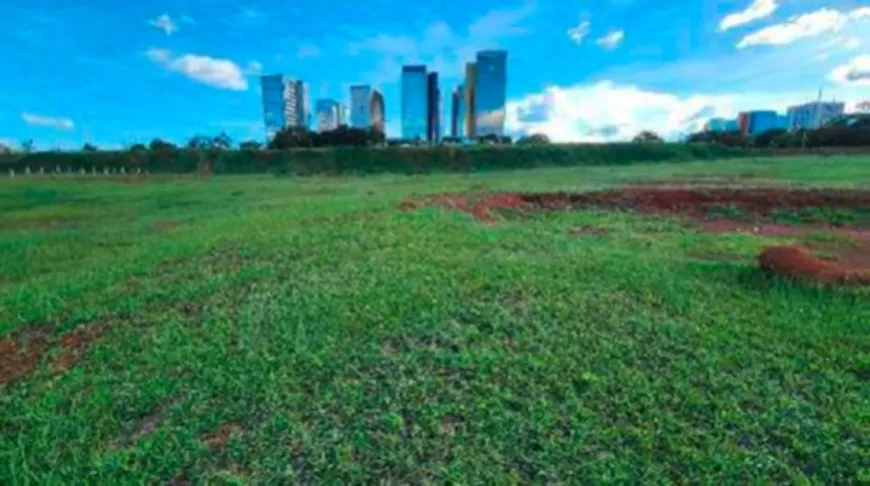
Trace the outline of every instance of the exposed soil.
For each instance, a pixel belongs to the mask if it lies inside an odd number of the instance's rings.
[[[161,220],[163,221],[158,221],[152,224],[152,229],[159,232],[168,232],[178,227],[181,224],[177,221],[171,220]]]
[[[713,221],[702,221],[698,223],[704,231],[715,233],[747,233],[757,235],[780,237],[800,236],[817,233],[825,233],[861,241],[870,242],[870,229],[832,227],[823,225],[787,225],[768,223],[750,223],[728,220],[717,220]]]
[[[0,384],[10,383],[31,373],[37,366],[47,350],[50,339],[50,332],[40,327],[29,327],[0,340]]]
[[[498,213],[505,211],[528,212],[532,211],[565,210],[588,207],[623,210],[628,209],[644,213],[680,215],[698,219],[706,219],[712,211],[722,208],[730,208],[741,213],[743,217],[755,219],[769,217],[778,212],[812,208],[861,209],[870,208],[870,190],[852,190],[816,189],[804,190],[768,188],[700,188],[688,189],[640,187],[631,187],[623,190],[616,190],[580,193],[501,193],[480,195],[470,194],[442,194],[423,199],[404,201],[399,208],[406,210],[413,210],[427,205],[447,208],[467,213],[484,222],[494,222],[498,220]]]
[[[244,430],[242,426],[233,422],[226,422],[220,426],[217,430],[206,435],[202,440],[208,445],[210,449],[220,449],[226,446],[234,435],[240,433]]]
[[[89,324],[78,328],[62,337],[57,344],[63,349],[51,365],[52,370],[56,372],[61,372],[70,369],[78,363],[90,345],[101,337],[105,330],[105,325],[101,324]]]
[[[808,281],[824,284],[849,284],[870,285],[870,255],[865,259],[854,256],[847,261],[827,261],[823,260],[809,248],[798,246],[780,246],[765,249],[758,258],[759,265],[764,271],[784,276],[793,280]]]
[[[702,229],[713,232],[741,232],[769,236],[798,236],[815,233],[839,236],[856,241],[858,245],[827,244],[826,249],[816,245],[812,248],[789,246],[769,248],[758,258],[762,268],[794,279],[815,281],[821,283],[870,284],[870,225],[865,215],[870,206],[870,190],[798,189],[781,187],[747,188],[707,187],[662,187],[643,185],[617,190],[580,193],[507,193],[485,194],[441,194],[422,199],[405,201],[400,207],[407,211],[429,205],[464,212],[485,223],[495,223],[507,212],[524,214],[540,211],[552,211],[591,208],[631,210],[641,213],[683,217],[699,223]],[[787,225],[775,223],[776,216],[788,215],[806,221],[806,213],[822,215],[819,223]],[[570,233],[578,236],[604,234],[606,229],[582,226]],[[825,211],[845,212],[847,218],[830,219]],[[714,181],[691,181],[716,185]]]

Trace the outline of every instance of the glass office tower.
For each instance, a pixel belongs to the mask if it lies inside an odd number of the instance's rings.
[[[506,68],[507,52],[502,50],[478,51],[476,61],[476,83],[474,97],[475,122],[476,136],[480,137],[492,134],[503,136],[504,132],[507,77]]]
[[[401,79],[402,89],[402,104],[401,108],[402,120],[402,138],[410,140],[425,140],[427,135],[428,101],[428,83],[426,67],[421,65],[403,66]]]

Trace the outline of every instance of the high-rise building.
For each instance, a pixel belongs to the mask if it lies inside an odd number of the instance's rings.
[[[369,85],[356,85],[350,87],[350,115],[351,126],[355,128],[368,128],[371,124],[370,106],[371,88]]]
[[[460,84],[455,90],[456,102],[455,111],[454,115],[456,123],[456,128],[455,137],[466,137],[466,125],[465,121],[466,117],[466,98],[465,93],[466,89],[464,84]]]
[[[283,75],[265,75],[261,77],[262,106],[265,128],[267,139],[271,140],[278,131],[282,130],[285,126],[285,121],[284,114],[285,110],[284,93],[284,84]]]
[[[458,116],[460,92],[458,87],[451,92],[450,118],[450,137],[458,137],[458,128],[459,120]]]
[[[794,106],[787,108],[788,126],[788,130],[804,130],[815,129],[840,116],[845,113],[845,103],[837,102],[812,102],[801,105]]]
[[[349,126],[350,115],[349,108],[346,103],[338,102],[338,126]]]
[[[441,101],[438,72],[432,72],[428,74],[427,93],[427,140],[431,146],[439,143],[441,138]]]
[[[507,77],[507,52],[502,50],[486,50],[477,53],[476,82],[474,100],[474,108],[476,123],[476,136],[480,137],[493,134],[502,137],[504,132]]]
[[[370,111],[371,115],[371,125],[373,129],[377,130],[381,133],[385,133],[385,104],[383,95],[378,91],[373,89],[371,97]]]
[[[722,132],[726,130],[727,120],[723,118],[712,118],[704,125],[704,130],[708,132]]]
[[[738,118],[741,132],[745,135],[759,135],[768,131],[773,130],[778,128],[779,116],[776,111],[768,110],[757,110],[755,111],[743,112],[739,114]]]
[[[263,113],[267,136],[270,140],[281,129],[291,127],[303,127],[308,128],[310,124],[309,102],[307,85],[301,81],[288,78],[280,74],[261,76],[261,81]]]
[[[427,95],[428,89],[428,83],[426,67],[421,65],[403,66],[401,83],[402,87],[402,104],[401,108],[402,118],[402,138],[410,140],[422,140],[426,138],[427,132],[428,99]]]
[[[332,99],[319,99],[316,104],[316,127],[319,132],[334,130],[340,125],[340,115],[341,106],[338,102]]]
[[[475,116],[476,78],[477,67],[475,63],[466,63],[465,82],[465,116],[463,120],[465,128],[464,132],[466,137],[473,138],[477,137]]]

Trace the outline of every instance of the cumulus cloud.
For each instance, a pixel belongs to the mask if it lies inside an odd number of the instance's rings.
[[[590,31],[591,23],[588,21],[582,21],[576,26],[568,30],[567,33],[572,42],[579,46],[583,41]]]
[[[57,117],[34,114],[26,112],[22,112],[21,115],[22,120],[28,125],[33,126],[49,127],[64,130],[72,130],[75,128],[75,124],[72,119],[65,117]]]
[[[151,61],[169,71],[179,73],[197,82],[221,89],[243,91],[248,88],[248,83],[241,68],[231,60],[193,54],[176,55],[170,51],[165,49],[151,48],[145,54]]]
[[[161,30],[168,36],[172,34],[179,29],[176,24],[173,20],[169,15],[164,13],[153,19],[148,22],[151,26]]]
[[[624,39],[624,31],[621,29],[615,29],[606,35],[596,40],[596,44],[606,50],[612,50],[616,48],[621,44]]]
[[[743,37],[736,47],[740,49],[756,45],[771,45],[778,46],[790,44],[801,39],[815,37],[825,34],[838,32],[851,23],[860,23],[870,19],[870,7],[862,7],[847,13],[837,10],[824,8],[798,16],[789,18],[786,22],[769,26]]]
[[[552,86],[544,91],[509,101],[506,108],[506,131],[511,134],[544,133],[556,142],[600,142],[629,140],[641,131],[648,130],[655,132],[667,139],[676,139],[684,134],[699,130],[708,119],[716,117],[734,118],[738,112],[750,109],[771,109],[784,112],[787,107],[802,100],[803,93],[774,93],[698,94],[687,96],[649,90],[633,85],[618,84],[611,81],[565,87]]]
[[[862,55],[856,57],[849,62],[835,68],[829,75],[829,79],[837,83],[841,84],[861,86],[870,86],[870,55]]]
[[[745,10],[728,14],[720,21],[719,30],[723,32],[736,27],[750,23],[754,21],[768,17],[774,13],[779,7],[777,0],[754,0]]]

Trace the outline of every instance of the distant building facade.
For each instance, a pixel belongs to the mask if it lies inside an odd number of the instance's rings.
[[[758,111],[741,112],[738,117],[739,128],[742,134],[747,135],[758,135],[780,127],[781,120],[777,112],[770,110],[756,110]]]
[[[454,116],[456,120],[456,131],[453,136],[462,138],[466,136],[466,125],[465,121],[466,117],[466,106],[465,85],[461,83],[455,90],[456,103]]]
[[[475,110],[476,103],[476,89],[477,67],[475,63],[466,63],[465,78],[465,115],[464,119],[465,131],[465,137],[470,138],[474,138],[477,136],[476,129]]]
[[[385,113],[386,113],[384,96],[378,90],[373,90],[371,96],[370,107],[371,127],[381,133],[385,133],[386,118]]]
[[[288,78],[281,74],[261,76],[261,83],[263,114],[267,137],[271,139],[281,129],[292,127],[303,127],[308,128],[310,124],[309,102],[307,85],[302,81]]]
[[[402,119],[402,138],[409,140],[426,139],[427,135],[428,101],[428,80],[426,67],[421,65],[403,66],[401,79],[402,103],[401,109]]]
[[[722,132],[726,131],[728,120],[723,118],[711,118],[705,125],[704,129],[708,132]]]
[[[845,103],[837,102],[813,102],[805,104],[789,107],[787,111],[787,128],[791,131],[816,129],[822,126],[845,113]]]
[[[476,127],[475,132],[477,137],[495,134],[500,137],[504,134],[507,77],[507,52],[502,50],[486,50],[477,53],[474,104],[475,119]]]
[[[369,128],[371,125],[371,98],[372,90],[369,85],[356,85],[350,87],[350,122],[352,127],[357,128]]]
[[[430,72],[427,78],[427,136],[426,138],[430,145],[435,145],[439,143],[441,139],[441,99],[438,72]]]
[[[330,99],[319,99],[316,104],[316,127],[317,131],[322,132],[334,130],[340,125],[340,115],[341,106],[337,101]]]

